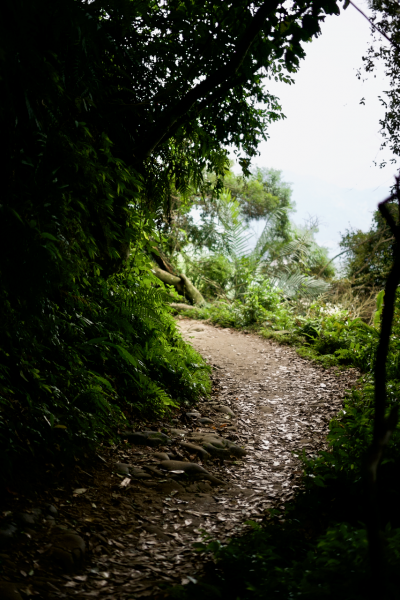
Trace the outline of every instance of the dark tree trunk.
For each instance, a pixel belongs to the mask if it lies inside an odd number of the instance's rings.
[[[375,366],[375,406],[373,440],[367,454],[366,467],[366,478],[368,501],[367,524],[370,560],[370,596],[375,600],[382,600],[387,597],[386,592],[379,514],[377,480],[378,468],[383,456],[384,451],[396,426],[398,417],[398,408],[394,407],[387,418],[385,417],[386,407],[386,368],[396,297],[396,292],[400,282],[400,227],[395,221],[387,205],[389,202],[398,201],[400,211],[400,199],[399,178],[396,178],[396,193],[383,202],[379,204],[379,210],[386,221],[395,239],[393,250],[393,264],[386,283],[380,335]]]

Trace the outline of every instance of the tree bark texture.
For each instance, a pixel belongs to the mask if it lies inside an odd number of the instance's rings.
[[[169,285],[173,285],[179,294],[183,295],[186,298],[194,305],[200,306],[206,303],[202,295],[187,277],[183,273],[178,276],[172,275],[172,274],[157,267],[153,267],[153,272],[160,280]]]

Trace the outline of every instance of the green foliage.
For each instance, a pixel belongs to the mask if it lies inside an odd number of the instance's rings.
[[[180,402],[191,402],[209,390],[206,368],[198,355],[183,344],[165,307],[167,296],[161,292],[146,257],[158,236],[156,225],[168,211],[173,190],[183,195],[201,184],[205,168],[221,177],[227,165],[227,151],[221,147],[234,143],[247,160],[254,155],[268,123],[281,118],[279,102],[264,88],[260,65],[276,78],[288,82],[287,72],[294,71],[303,52],[301,41],[319,32],[318,13],[312,3],[292,12],[292,31],[280,31],[274,10],[257,21],[254,12],[259,6],[174,2],[164,5],[117,0],[34,2],[6,0],[0,25],[0,123],[3,136],[1,170],[3,189],[0,207],[1,405],[0,442],[4,478],[16,457],[45,452],[65,454],[89,442],[112,435],[135,414],[157,415]],[[230,64],[240,54],[240,63],[215,77],[222,63]],[[242,42],[255,23],[258,27],[249,44]],[[326,1],[324,11],[337,12],[336,2]]]
[[[384,303],[385,290],[381,290],[378,294],[376,300],[376,310],[374,314],[373,323],[374,323],[374,327],[379,328],[383,309]]]
[[[296,343],[300,346],[298,350],[301,355],[311,358],[325,366],[338,365],[347,365],[356,367],[364,372],[372,375],[379,334],[379,317],[382,306],[382,292],[377,296],[377,308],[375,322],[373,327],[358,318],[354,319],[349,318],[347,311],[340,310],[331,314],[325,314],[320,303],[316,303],[309,308],[309,312],[315,311],[312,318],[297,317],[292,332],[296,339]],[[390,380],[400,379],[400,292],[397,293],[395,313],[389,350],[389,357],[387,365],[387,375]]]
[[[371,371],[373,367],[373,361],[378,340],[378,332],[360,319],[348,319],[347,315],[340,314],[325,317],[319,321],[311,320],[305,320],[304,324],[299,324],[295,332],[306,338],[306,350],[303,354],[311,350],[311,355],[322,361],[326,365],[342,364],[354,366],[364,371]]]
[[[242,300],[234,300],[233,302],[223,301],[213,302],[202,308],[197,308],[190,313],[191,316],[202,319],[209,319],[212,323],[226,327],[238,327],[236,328],[267,325],[276,330],[285,329],[293,325],[293,318],[290,307],[283,301],[282,294],[274,289],[267,280],[256,281],[248,285],[242,296]]]
[[[316,228],[296,229],[286,229],[284,236],[293,235],[290,241],[285,241],[278,221],[283,215],[279,209],[267,219],[264,228],[253,249],[249,250],[249,242],[252,236],[242,219],[241,205],[238,199],[233,199],[229,190],[223,190],[218,200],[219,212],[217,222],[203,220],[197,227],[201,235],[194,244],[188,246],[189,250],[178,255],[177,264],[186,271],[187,276],[202,290],[209,299],[220,297],[243,301],[247,304],[252,301],[251,294],[257,294],[263,285],[272,286],[281,291],[286,298],[294,299],[300,297],[314,299],[330,289],[330,284],[312,275],[326,259],[325,249],[319,247],[313,237]],[[215,227],[215,234],[219,241],[212,241],[210,248],[203,245],[210,234],[210,223]],[[219,264],[216,274],[217,280],[212,278],[210,266]],[[261,320],[261,316],[253,321]]]
[[[99,279],[85,296],[66,294],[61,305],[48,301],[42,314],[22,324],[18,319],[18,312],[10,308],[6,324],[7,338],[2,346],[0,399],[1,403],[0,441],[3,477],[17,458],[22,459],[28,450],[39,455],[45,451],[51,457],[82,450],[86,443],[92,444],[105,437],[116,439],[116,426],[127,427],[133,418],[158,416],[181,403],[189,404],[210,391],[208,368],[198,354],[181,340],[173,319],[164,309],[165,293],[153,287],[151,273],[142,273],[141,277],[117,275],[105,282]]]
[[[294,507],[285,515],[285,521],[279,524],[277,518],[282,516],[279,511],[270,511],[270,523],[263,527],[252,524],[253,531],[240,538],[233,539],[225,547],[216,541],[196,545],[199,551],[213,553],[217,566],[215,574],[197,585],[189,585],[186,591],[177,589],[172,597],[181,598],[205,599],[223,598],[229,600],[242,600],[272,598],[303,598],[316,599],[325,598],[333,600],[340,595],[351,600],[361,600],[368,595],[368,578],[367,537],[365,528],[345,522],[335,524],[311,541],[305,535],[304,523],[301,518],[310,518],[311,511],[305,511],[305,500],[300,506]],[[388,526],[385,532],[385,548],[387,564],[386,579],[392,598],[399,598],[400,594],[397,585],[397,570],[400,548],[400,528],[393,529]]]
[[[365,373],[358,385],[347,393],[342,411],[330,422],[328,438],[329,449],[313,457],[302,456],[304,470],[303,488],[284,510],[269,510],[262,526],[250,523],[252,530],[224,545],[210,537],[197,546],[198,551],[211,553],[217,568],[196,585],[189,585],[187,590],[175,590],[177,598],[243,600],[270,598],[325,598],[333,600],[339,597],[361,600],[368,596],[370,568],[365,522],[367,510],[363,477],[366,451],[370,445],[373,433],[374,393],[372,374],[378,332],[358,319],[350,320],[344,311],[333,313],[316,302],[312,308],[312,318],[293,317],[293,333],[289,340],[298,344],[308,341],[309,357],[327,360],[326,366],[343,362],[357,367]],[[400,598],[398,582],[398,563],[400,555],[400,518],[398,508],[400,497],[400,482],[397,475],[400,467],[400,422],[394,432],[379,470],[379,495],[387,593],[392,598]],[[390,350],[387,365],[387,415],[400,401],[400,290],[397,297]]]
[[[224,296],[228,290],[229,284],[234,274],[233,266],[227,257],[222,254],[211,254],[200,258],[195,262],[186,261],[187,273],[193,283],[205,298],[212,298],[219,295]]]
[[[187,251],[201,256],[202,252],[232,254],[232,248],[240,235],[242,237],[247,227],[242,223],[254,218],[265,220],[265,232],[268,231],[268,249],[275,248],[281,243],[290,239],[290,229],[289,214],[294,208],[291,198],[291,190],[289,184],[282,182],[279,171],[256,168],[248,177],[234,175],[232,171],[225,169],[223,181],[219,179],[215,173],[205,173],[200,186],[191,190],[186,195],[177,193],[172,197],[172,210],[168,219],[164,219],[161,227],[165,237],[161,248],[172,262],[176,261],[179,253]],[[259,216],[249,216],[252,210]],[[267,250],[265,233],[264,252]],[[246,232],[245,239],[250,238],[250,233]],[[234,253],[239,254],[238,248]],[[245,249],[246,243],[240,252]]]
[[[286,243],[278,246],[272,254],[273,262],[269,269],[270,274],[280,277],[300,274],[304,276],[318,278],[315,280],[321,282],[321,290],[326,291],[329,287],[318,277],[322,277],[328,280],[334,276],[335,270],[332,264],[324,268],[328,261],[328,256],[327,249],[318,245],[313,236],[319,231],[314,222],[311,222],[304,227],[298,227],[292,224],[289,238]],[[288,285],[289,295],[292,285]]]
[[[267,219],[271,219],[273,215],[279,215],[279,222],[275,224],[278,233],[283,240],[288,239],[289,222],[288,213],[294,210],[295,206],[291,198],[292,192],[291,185],[281,180],[281,171],[257,167],[253,170],[252,174],[248,179],[241,176],[235,176],[232,172],[228,172],[224,178],[224,185],[231,193],[233,198],[237,199],[241,209],[241,213],[245,221]]]
[[[373,289],[382,289],[385,283],[390,267],[394,240],[390,231],[378,210],[374,214],[373,222],[369,231],[365,232],[352,230],[348,230],[342,237],[340,244],[341,248],[346,251],[344,261],[345,272],[347,277],[353,281],[357,288],[364,292]],[[395,215],[396,206],[392,205],[389,210]]]

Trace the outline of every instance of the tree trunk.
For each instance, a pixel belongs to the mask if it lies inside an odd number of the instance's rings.
[[[192,305],[181,303],[176,303],[172,302],[168,305],[178,311],[190,311],[195,309],[196,307]]]
[[[200,306],[206,303],[202,295],[187,277],[182,274],[179,277],[171,274],[157,267],[153,267],[153,272],[160,280],[169,285],[173,285],[179,294],[180,294],[187,298],[193,305]]]
[[[174,272],[174,271],[173,267],[169,264],[165,257],[157,247],[158,246],[153,246],[153,250],[150,251],[151,258],[152,258],[154,262],[158,265],[159,268],[172,274],[173,276]]]

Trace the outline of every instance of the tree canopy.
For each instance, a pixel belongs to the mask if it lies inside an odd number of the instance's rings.
[[[379,98],[385,109],[384,118],[380,120],[381,130],[383,138],[382,147],[388,147],[396,156],[400,156],[400,90],[399,86],[400,78],[400,19],[398,3],[394,0],[370,0],[370,6],[373,12],[372,43],[367,53],[363,59],[366,73],[373,72],[377,61],[383,61],[386,75],[390,83],[389,89]],[[382,35],[378,32],[382,32],[392,43],[382,42]],[[380,166],[385,166],[385,161]]]
[[[390,257],[393,251],[394,243],[394,238],[389,228],[378,211],[374,213],[372,225],[369,231],[365,232],[358,230],[348,230],[342,237],[340,245],[344,250],[344,262],[346,274],[357,288],[366,292],[376,289],[382,289],[386,280],[391,263]],[[395,206],[391,205],[389,207],[393,215],[395,215]]]

